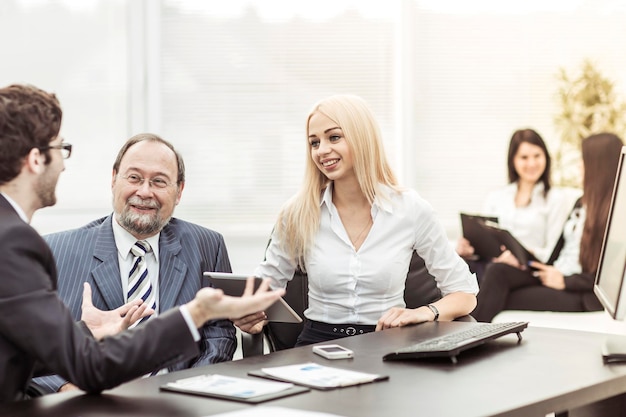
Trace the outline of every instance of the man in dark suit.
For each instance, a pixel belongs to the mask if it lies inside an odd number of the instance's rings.
[[[209,283],[202,275],[203,271],[230,272],[231,268],[224,240],[219,233],[172,217],[174,209],[180,200],[185,183],[185,167],[182,157],[169,142],[153,134],[138,134],[129,139],[119,152],[113,166],[112,183],[114,213],[78,229],[52,234],[44,237],[54,253],[58,271],[58,294],[70,309],[75,319],[81,318],[82,282],[88,282],[93,289],[93,303],[98,309],[112,310],[127,302],[129,273],[133,258],[130,249],[136,241],[147,241],[153,252],[146,255],[153,292],[158,294],[154,308],[157,313],[190,301],[198,290]],[[168,370],[173,371],[232,359],[236,347],[235,328],[228,319],[207,323],[201,330],[201,354],[192,360],[171,365]],[[48,393],[75,388],[57,375],[35,379],[41,391]]]
[[[55,188],[60,174],[64,169],[63,159],[70,156],[72,146],[63,142],[59,134],[62,112],[56,97],[32,86],[13,85],[0,89],[0,373],[0,403],[24,398],[31,377],[46,372],[57,373],[87,392],[98,392],[147,373],[198,355],[200,336],[197,330],[211,319],[237,317],[267,308],[281,295],[281,291],[268,291],[268,281],[253,295],[250,279],[243,297],[229,297],[212,288],[201,288],[192,300],[118,336],[110,335],[126,327],[143,315],[139,301],[108,312],[89,307],[89,298],[84,304],[89,311],[91,331],[86,322],[76,322],[56,293],[57,275],[53,255],[46,243],[28,223],[37,209],[56,204]]]

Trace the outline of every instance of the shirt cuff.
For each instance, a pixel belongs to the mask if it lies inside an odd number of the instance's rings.
[[[190,331],[195,342],[201,341],[200,340],[200,334],[190,314],[186,305],[182,305],[179,309],[184,319],[187,324]]]

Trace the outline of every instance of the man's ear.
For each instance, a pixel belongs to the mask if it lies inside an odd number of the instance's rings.
[[[178,205],[181,199],[183,190],[185,185],[184,181],[183,183],[182,181],[179,186],[178,186],[176,202],[175,201],[175,205]]]
[[[32,148],[28,154],[25,159],[24,168],[30,172],[38,175],[44,171],[45,167],[46,156],[37,148]]]
[[[111,188],[113,188],[116,182],[117,174],[116,170],[114,169],[113,168],[112,173]]]

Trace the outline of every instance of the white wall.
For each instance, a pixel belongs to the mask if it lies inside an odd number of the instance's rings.
[[[230,2],[225,18],[257,19],[276,23],[276,28],[297,27],[302,18],[313,23],[312,34],[297,32],[304,37],[291,49],[279,44],[297,62],[312,58],[319,65],[297,78],[280,59],[261,69],[263,53],[245,55],[243,50],[229,49],[224,57],[198,49],[192,38],[182,38],[180,46],[190,54],[206,58],[202,67],[214,72],[227,61],[240,68],[257,68],[254,80],[242,73],[238,100],[245,99],[245,83],[273,82],[277,93],[293,92],[300,102],[279,99],[271,111],[288,110],[289,124],[233,134],[236,129],[216,132],[205,126],[191,124],[198,115],[189,115],[196,107],[184,107],[204,83],[187,77],[189,68],[176,55],[177,46],[158,41],[156,47],[170,48],[163,61],[153,48],[143,62],[140,58],[144,51],[135,36],[161,30],[178,30],[175,21],[161,20],[149,2],[127,0],[78,2],[67,0],[4,0],[0,5],[0,37],[4,39],[0,83],[29,82],[58,93],[65,113],[62,134],[76,147],[58,186],[59,205],[36,214],[33,224],[43,233],[79,226],[110,211],[110,167],[120,145],[138,129],[155,127],[184,151],[191,176],[177,215],[224,233],[235,272],[250,272],[260,259],[278,206],[298,187],[304,155],[300,146],[280,146],[276,150],[242,147],[243,140],[299,140],[308,104],[343,87],[370,98],[381,118],[387,146],[404,183],[417,189],[436,209],[452,240],[459,234],[458,211],[479,211],[487,191],[506,183],[506,149],[511,133],[519,127],[534,127],[553,149],[559,137],[552,119],[558,111],[556,73],[561,66],[574,73],[586,57],[593,60],[602,73],[613,80],[621,97],[626,97],[626,24],[626,9],[622,2],[609,0],[504,2],[500,1],[349,1],[315,2],[314,11],[362,8],[362,15],[375,20],[378,42],[369,41],[368,48],[350,50],[350,56],[332,50],[334,31],[349,24],[342,13],[287,12],[294,2],[267,1],[282,13],[273,19],[268,7],[251,14],[251,2]],[[253,179],[267,170],[285,169],[258,196],[249,195],[245,177],[209,176],[206,164],[225,161],[223,148],[231,151],[221,173],[239,169],[244,175],[256,159],[271,162],[255,168]],[[226,213],[259,215],[255,225],[208,215],[216,201],[225,201],[217,192],[245,194],[245,204],[236,199]],[[223,116],[233,116],[244,110],[253,112],[261,106],[227,106],[235,96],[226,82],[211,88],[223,87]],[[161,7],[189,6],[185,13],[202,13],[191,6],[225,3],[164,0]],[[214,45],[233,42],[231,31],[227,40],[217,26],[204,43]],[[349,21],[351,33],[371,33],[375,27],[355,19]],[[213,138],[222,139],[211,147],[213,160],[202,156],[197,146]],[[166,80],[164,68],[177,73],[176,82],[189,87],[182,93]],[[171,98],[156,105],[168,113],[154,122],[154,96],[156,87],[159,98]],[[258,121],[242,115],[228,122],[240,128]],[[243,34],[237,45],[244,45],[254,34]],[[386,25],[395,25],[396,31],[389,32]],[[380,13],[381,7],[389,7],[389,13]],[[360,62],[365,55],[374,62]]]
[[[551,149],[555,149],[559,136],[553,121],[558,111],[556,74],[561,66],[573,75],[577,74],[584,59],[591,59],[605,76],[613,80],[620,96],[626,98],[626,55],[623,50],[626,39],[626,6],[620,1],[583,1],[501,2],[488,1],[454,2],[419,1],[416,29],[415,138],[417,150],[414,161],[418,170],[413,184],[437,209],[451,236],[456,237],[459,232],[458,210],[479,212],[486,192],[507,182],[506,157],[508,142],[513,131],[519,128],[532,127],[540,133]]]

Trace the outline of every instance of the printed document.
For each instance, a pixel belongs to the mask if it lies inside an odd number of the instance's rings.
[[[316,388],[328,389],[329,388],[342,387],[361,384],[386,379],[387,377],[374,374],[353,371],[320,365],[312,362],[307,363],[277,367],[267,368],[262,368],[261,371],[268,376],[277,379]]]
[[[203,394],[211,394],[225,397],[250,398],[279,392],[293,387],[293,384],[289,383],[266,381],[238,378],[214,374],[191,377],[179,380],[166,384],[164,388],[183,392]]]

